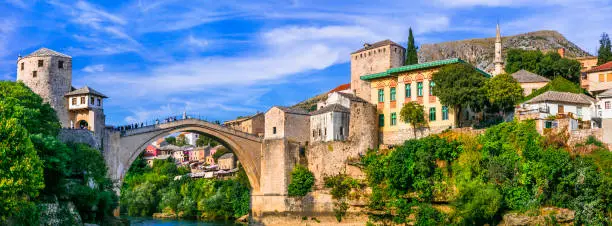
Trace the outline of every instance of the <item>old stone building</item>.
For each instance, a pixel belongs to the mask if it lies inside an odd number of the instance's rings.
[[[56,112],[61,124],[64,128],[70,127],[70,123],[68,111],[67,101],[64,96],[68,92],[72,91],[72,57],[46,48],[41,48],[30,54],[23,57],[19,57],[17,63],[17,81],[21,81],[36,93],[42,97],[45,103],[49,103]]]
[[[340,141],[344,140],[348,137],[348,133],[350,113],[349,109],[339,104],[331,104],[311,113],[310,122],[311,142],[326,141]]]
[[[93,131],[99,143],[105,128],[105,116],[103,110],[103,99],[107,97],[103,94],[87,86],[77,89],[72,86],[72,57],[46,48],[41,48],[30,54],[23,57],[19,57],[17,63],[17,80],[22,82],[43,98],[44,102],[49,103],[56,113],[63,128],[81,128]]]
[[[104,129],[105,116],[103,112],[103,99],[107,98],[105,95],[89,87],[86,86],[82,88],[74,90],[64,95],[69,101],[68,107],[70,124],[70,128],[88,129],[97,133],[102,133]]]
[[[520,85],[523,90],[523,95],[526,96],[530,95],[530,94],[536,90],[541,88],[550,82],[550,79],[544,77],[528,71],[524,70],[520,70],[510,75],[520,84]]]
[[[366,75],[361,77],[362,80],[369,81],[371,86],[371,97],[370,102],[376,103],[378,111],[378,123],[380,127],[380,138],[382,144],[399,144],[408,139],[433,133],[437,133],[446,129],[457,127],[455,124],[454,115],[456,114],[452,108],[442,105],[437,97],[433,96],[432,89],[435,85],[432,79],[432,75],[439,70],[440,67],[452,64],[466,64],[472,66],[459,58],[449,59],[399,67],[390,69],[384,72]],[[425,114],[428,121],[428,126],[424,129],[414,130],[409,123],[401,121],[399,117],[399,113],[403,105],[409,102],[416,102],[424,106]],[[466,118],[460,120],[471,120],[476,116],[467,110],[463,114]],[[485,77],[490,77],[489,74],[477,68],[474,68]],[[417,132],[422,133],[421,135],[415,133]]]
[[[226,170],[230,170],[236,168],[236,161],[235,157],[233,153],[226,153],[218,158],[218,163],[219,169]]]
[[[363,48],[356,51],[351,54],[351,81],[350,85],[351,89],[355,95],[366,100],[370,100],[370,86],[368,81],[359,78],[364,75],[383,72],[391,68],[403,66],[405,57],[405,49],[395,42],[388,40],[372,43],[374,44],[365,43]]]
[[[223,125],[229,127],[233,129],[252,134],[263,136],[265,128],[265,117],[263,113],[257,113],[257,114],[245,117],[242,117],[237,119],[224,122]]]
[[[264,139],[281,139],[285,138],[293,142],[304,143],[308,142],[310,139],[309,133],[310,123],[310,117],[309,113],[302,109],[275,106],[269,109],[265,114],[265,130]]]
[[[591,120],[594,116],[592,110],[595,103],[594,99],[584,94],[578,94],[566,92],[548,91],[521,104],[520,108],[516,110],[519,119],[525,119],[527,118],[536,120],[536,129],[542,133],[543,129],[548,128],[555,128],[559,127],[557,117],[569,118],[567,126],[569,130],[574,130],[582,128],[591,128]]]

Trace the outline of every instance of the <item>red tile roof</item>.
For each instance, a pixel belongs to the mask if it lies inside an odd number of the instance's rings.
[[[608,71],[612,70],[612,61],[609,61],[609,62],[602,64],[593,68],[584,72],[588,73],[604,71]]]
[[[340,85],[333,89],[328,92],[329,93],[337,92],[339,91],[346,90],[350,89],[350,83],[346,83],[348,84],[344,84]]]

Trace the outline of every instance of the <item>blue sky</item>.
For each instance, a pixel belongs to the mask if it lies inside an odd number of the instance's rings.
[[[119,124],[156,118],[185,111],[203,115],[215,120],[225,120],[265,110],[274,105],[291,105],[350,80],[349,53],[361,47],[363,43],[389,39],[405,45],[409,26],[414,29],[417,44],[494,36],[496,20],[500,20],[503,36],[544,29],[557,30],[584,49],[592,53],[596,52],[599,36],[603,32],[612,33],[612,1],[523,0],[507,1],[496,0],[412,1],[303,1],[299,0],[277,1],[199,1],[153,0],[117,1],[5,0],[0,5],[0,79],[15,80],[16,60],[19,54],[25,55],[41,47],[46,47],[71,55],[73,59],[73,84],[78,87],[88,85],[108,95],[105,107],[108,124]]]

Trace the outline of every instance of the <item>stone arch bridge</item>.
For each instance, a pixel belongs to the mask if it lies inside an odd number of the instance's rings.
[[[202,120],[190,118],[161,124],[153,125],[125,131],[119,131],[108,129],[105,132],[103,140],[103,154],[109,170],[109,176],[114,180],[121,184],[126,173],[139,154],[142,153],[149,144],[158,139],[174,133],[187,131],[203,133],[216,139],[234,152],[244,169],[247,175],[254,192],[258,192],[260,188],[262,138],[254,135],[235,130],[216,124]]]

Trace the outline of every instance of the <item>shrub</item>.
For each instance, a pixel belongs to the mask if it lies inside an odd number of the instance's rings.
[[[300,165],[296,165],[293,170],[291,174],[291,180],[288,186],[288,196],[304,196],[311,191],[314,184],[314,177],[313,173],[309,171],[307,167]]]

